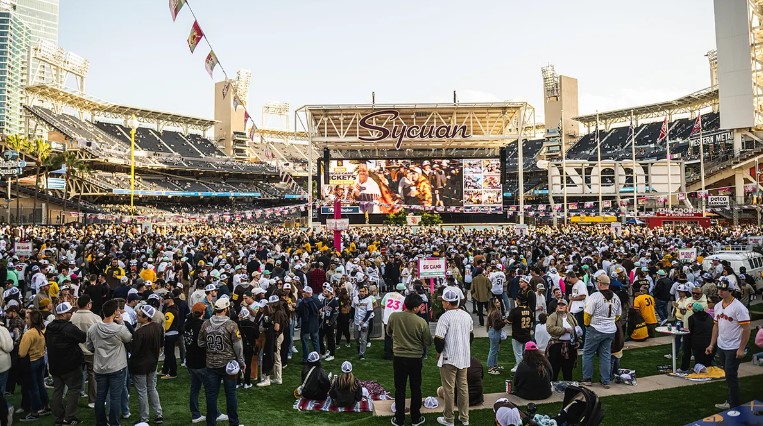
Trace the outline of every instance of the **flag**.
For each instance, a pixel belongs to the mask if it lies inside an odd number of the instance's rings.
[[[211,77],[213,77],[213,71],[215,67],[218,63],[216,56],[212,50],[208,55],[205,60],[205,68],[210,76]]]
[[[702,131],[702,117],[700,112],[697,117],[695,121],[694,125],[689,136],[693,136],[693,135]]]
[[[633,117],[631,116],[629,132],[628,136],[628,140],[630,141],[635,139],[635,129],[633,119]]]
[[[256,126],[252,125],[249,132],[249,139],[253,141],[254,139],[255,131],[255,127]]]
[[[178,14],[182,8],[185,4],[186,0],[169,0],[169,5],[173,22],[175,21]]]
[[[237,109],[239,105],[240,107],[241,103],[239,99],[238,96],[235,95],[235,93],[234,93],[234,97],[233,104],[234,110],[238,110]]]
[[[660,130],[660,133],[657,142],[659,142],[668,137],[668,117],[666,116]]]
[[[190,49],[191,53],[194,53],[195,49],[202,38],[204,34],[197,21],[194,21],[192,28],[187,41]]]
[[[250,116],[247,110],[246,112],[245,110],[244,123],[246,127],[246,123],[249,121],[250,117]]]
[[[230,81],[226,81],[226,83],[223,87],[222,92],[223,99],[225,99],[230,91],[231,85]]]

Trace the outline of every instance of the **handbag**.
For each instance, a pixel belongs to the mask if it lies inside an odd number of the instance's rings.
[[[309,379],[312,373],[316,367],[312,367],[309,371],[301,385],[300,385],[296,388],[295,389],[293,393],[295,398],[300,398],[302,393],[302,391],[306,383]]]
[[[507,339],[508,337],[506,331],[502,329],[500,332],[500,340],[503,341]]]

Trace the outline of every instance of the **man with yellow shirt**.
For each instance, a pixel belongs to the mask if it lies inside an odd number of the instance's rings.
[[[654,298],[648,293],[648,284],[642,284],[637,290],[633,305],[634,309],[640,314],[646,324],[648,332],[648,337],[652,338],[656,336],[657,316],[656,318],[655,302]]]
[[[157,277],[156,273],[152,267],[153,266],[148,263],[144,262],[142,266],[142,269],[139,275],[144,281],[156,282]]]

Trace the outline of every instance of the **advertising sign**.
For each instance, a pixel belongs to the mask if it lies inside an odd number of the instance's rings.
[[[335,231],[341,231],[349,229],[349,219],[326,219],[326,225],[328,230]]]
[[[729,196],[709,196],[708,199],[708,206],[713,206],[728,207],[730,198]]]
[[[418,264],[419,278],[443,278],[446,276],[447,258],[420,258]]]
[[[26,163],[24,160],[14,159],[4,159],[0,159],[0,176],[15,176],[19,174],[24,167],[26,167]]]
[[[679,261],[686,263],[690,263],[695,261],[697,257],[697,248],[687,248],[685,249],[678,249],[678,255]]]
[[[407,225],[412,226],[417,226],[419,225],[421,220],[421,216],[411,215],[407,215],[406,218]]]
[[[14,245],[15,254],[19,256],[30,256],[33,254],[33,250],[32,243],[30,242],[16,242]]]
[[[359,206],[341,206],[341,215],[350,214],[360,214],[361,212]],[[333,206],[321,206],[321,215],[333,215],[334,211]]]
[[[618,222],[613,222],[610,224],[611,230],[611,231],[614,235],[618,237],[621,236],[622,232],[622,223]]]
[[[528,226],[524,224],[518,224],[514,226],[516,234],[516,235],[520,236],[524,236],[528,235]]]
[[[747,236],[748,244],[755,245],[763,245],[763,236]]]

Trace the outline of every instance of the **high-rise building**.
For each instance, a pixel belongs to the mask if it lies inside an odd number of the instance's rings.
[[[16,4],[16,11],[20,18],[28,25],[31,30],[31,41],[34,45],[39,41],[43,40],[51,42],[58,46],[59,8],[59,0],[15,0]]]
[[[0,134],[17,134],[23,132],[23,115],[24,87],[27,83],[29,50],[31,39],[31,30],[12,8],[6,7],[4,3],[0,3]]]

